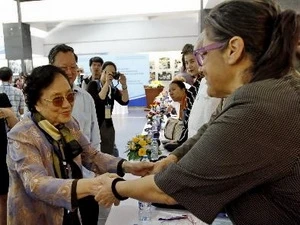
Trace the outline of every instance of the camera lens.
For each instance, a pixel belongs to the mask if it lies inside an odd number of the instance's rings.
[[[113,78],[116,80],[118,80],[120,76],[120,73],[119,72],[115,72],[113,75]]]

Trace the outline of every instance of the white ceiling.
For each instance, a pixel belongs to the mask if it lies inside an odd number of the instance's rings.
[[[48,32],[57,27],[67,26],[79,24],[100,23],[104,23],[123,22],[145,20],[162,19],[169,19],[181,17],[199,17],[199,11],[201,8],[201,0],[153,0],[149,1],[141,0],[72,0],[41,0],[43,1],[21,2],[21,12],[22,22],[29,23],[33,29],[37,28],[40,30]],[[17,3],[15,0],[0,0],[0,23],[13,23],[18,22]],[[224,0],[203,0],[203,8],[210,8],[223,1]]]

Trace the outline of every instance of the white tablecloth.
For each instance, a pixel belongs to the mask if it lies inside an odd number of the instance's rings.
[[[152,206],[152,216],[150,222],[146,222],[140,223],[138,219],[138,201],[133,199],[128,199],[121,202],[119,206],[113,206],[110,212],[105,225],[163,225],[193,225],[191,224],[198,225],[208,225],[198,219],[192,214],[185,210],[179,210],[167,209],[159,208]],[[163,222],[157,219],[161,218],[168,218],[176,216],[181,216],[183,215],[188,215],[190,220],[186,219],[167,221]],[[125,179],[135,179],[139,177],[137,177],[130,174],[126,174]],[[194,223],[190,222],[194,220]]]

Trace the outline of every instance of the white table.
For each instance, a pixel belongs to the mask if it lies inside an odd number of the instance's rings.
[[[150,222],[142,223],[144,224],[159,225],[193,225],[191,224],[198,225],[206,225],[206,223],[202,222],[186,210],[161,209],[154,207],[152,209],[152,218]],[[113,206],[108,217],[106,221],[106,225],[139,225],[141,224],[138,219],[138,202],[133,199],[129,199],[124,201],[118,206]],[[168,221],[163,222],[158,220],[158,218],[168,218],[176,216],[180,216],[182,215],[189,215],[194,222],[193,224],[187,219]]]
[[[119,206],[113,206],[106,221],[106,225],[180,225],[208,225],[198,219],[193,215],[186,210],[181,210],[165,209],[159,208],[152,206],[152,214],[151,221],[149,222],[140,223],[138,219],[138,201],[134,199],[128,199],[121,202]],[[176,216],[181,216],[184,215],[189,215],[189,219],[195,222],[193,223],[186,219],[177,220],[169,221],[165,221],[163,222],[157,219],[162,218],[168,218]],[[134,179],[139,178],[129,174],[125,174],[125,179]]]

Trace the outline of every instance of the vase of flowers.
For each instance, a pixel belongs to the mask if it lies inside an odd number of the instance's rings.
[[[147,85],[144,86],[146,98],[147,104],[147,108],[150,108],[150,104],[154,101],[155,97],[157,96],[163,91],[164,87],[159,81],[151,81],[151,83]]]
[[[127,150],[125,151],[127,154],[128,160],[141,160],[145,154],[146,155],[147,155],[150,161],[151,151],[151,140],[150,136],[146,135],[137,135],[127,142]],[[158,154],[160,155],[163,153],[159,150]]]
[[[144,155],[148,155],[149,159],[150,159],[151,150],[150,147],[151,142],[151,138],[146,135],[138,135],[129,140],[127,144],[127,150],[124,152],[128,152],[127,153],[128,160],[140,160]]]

